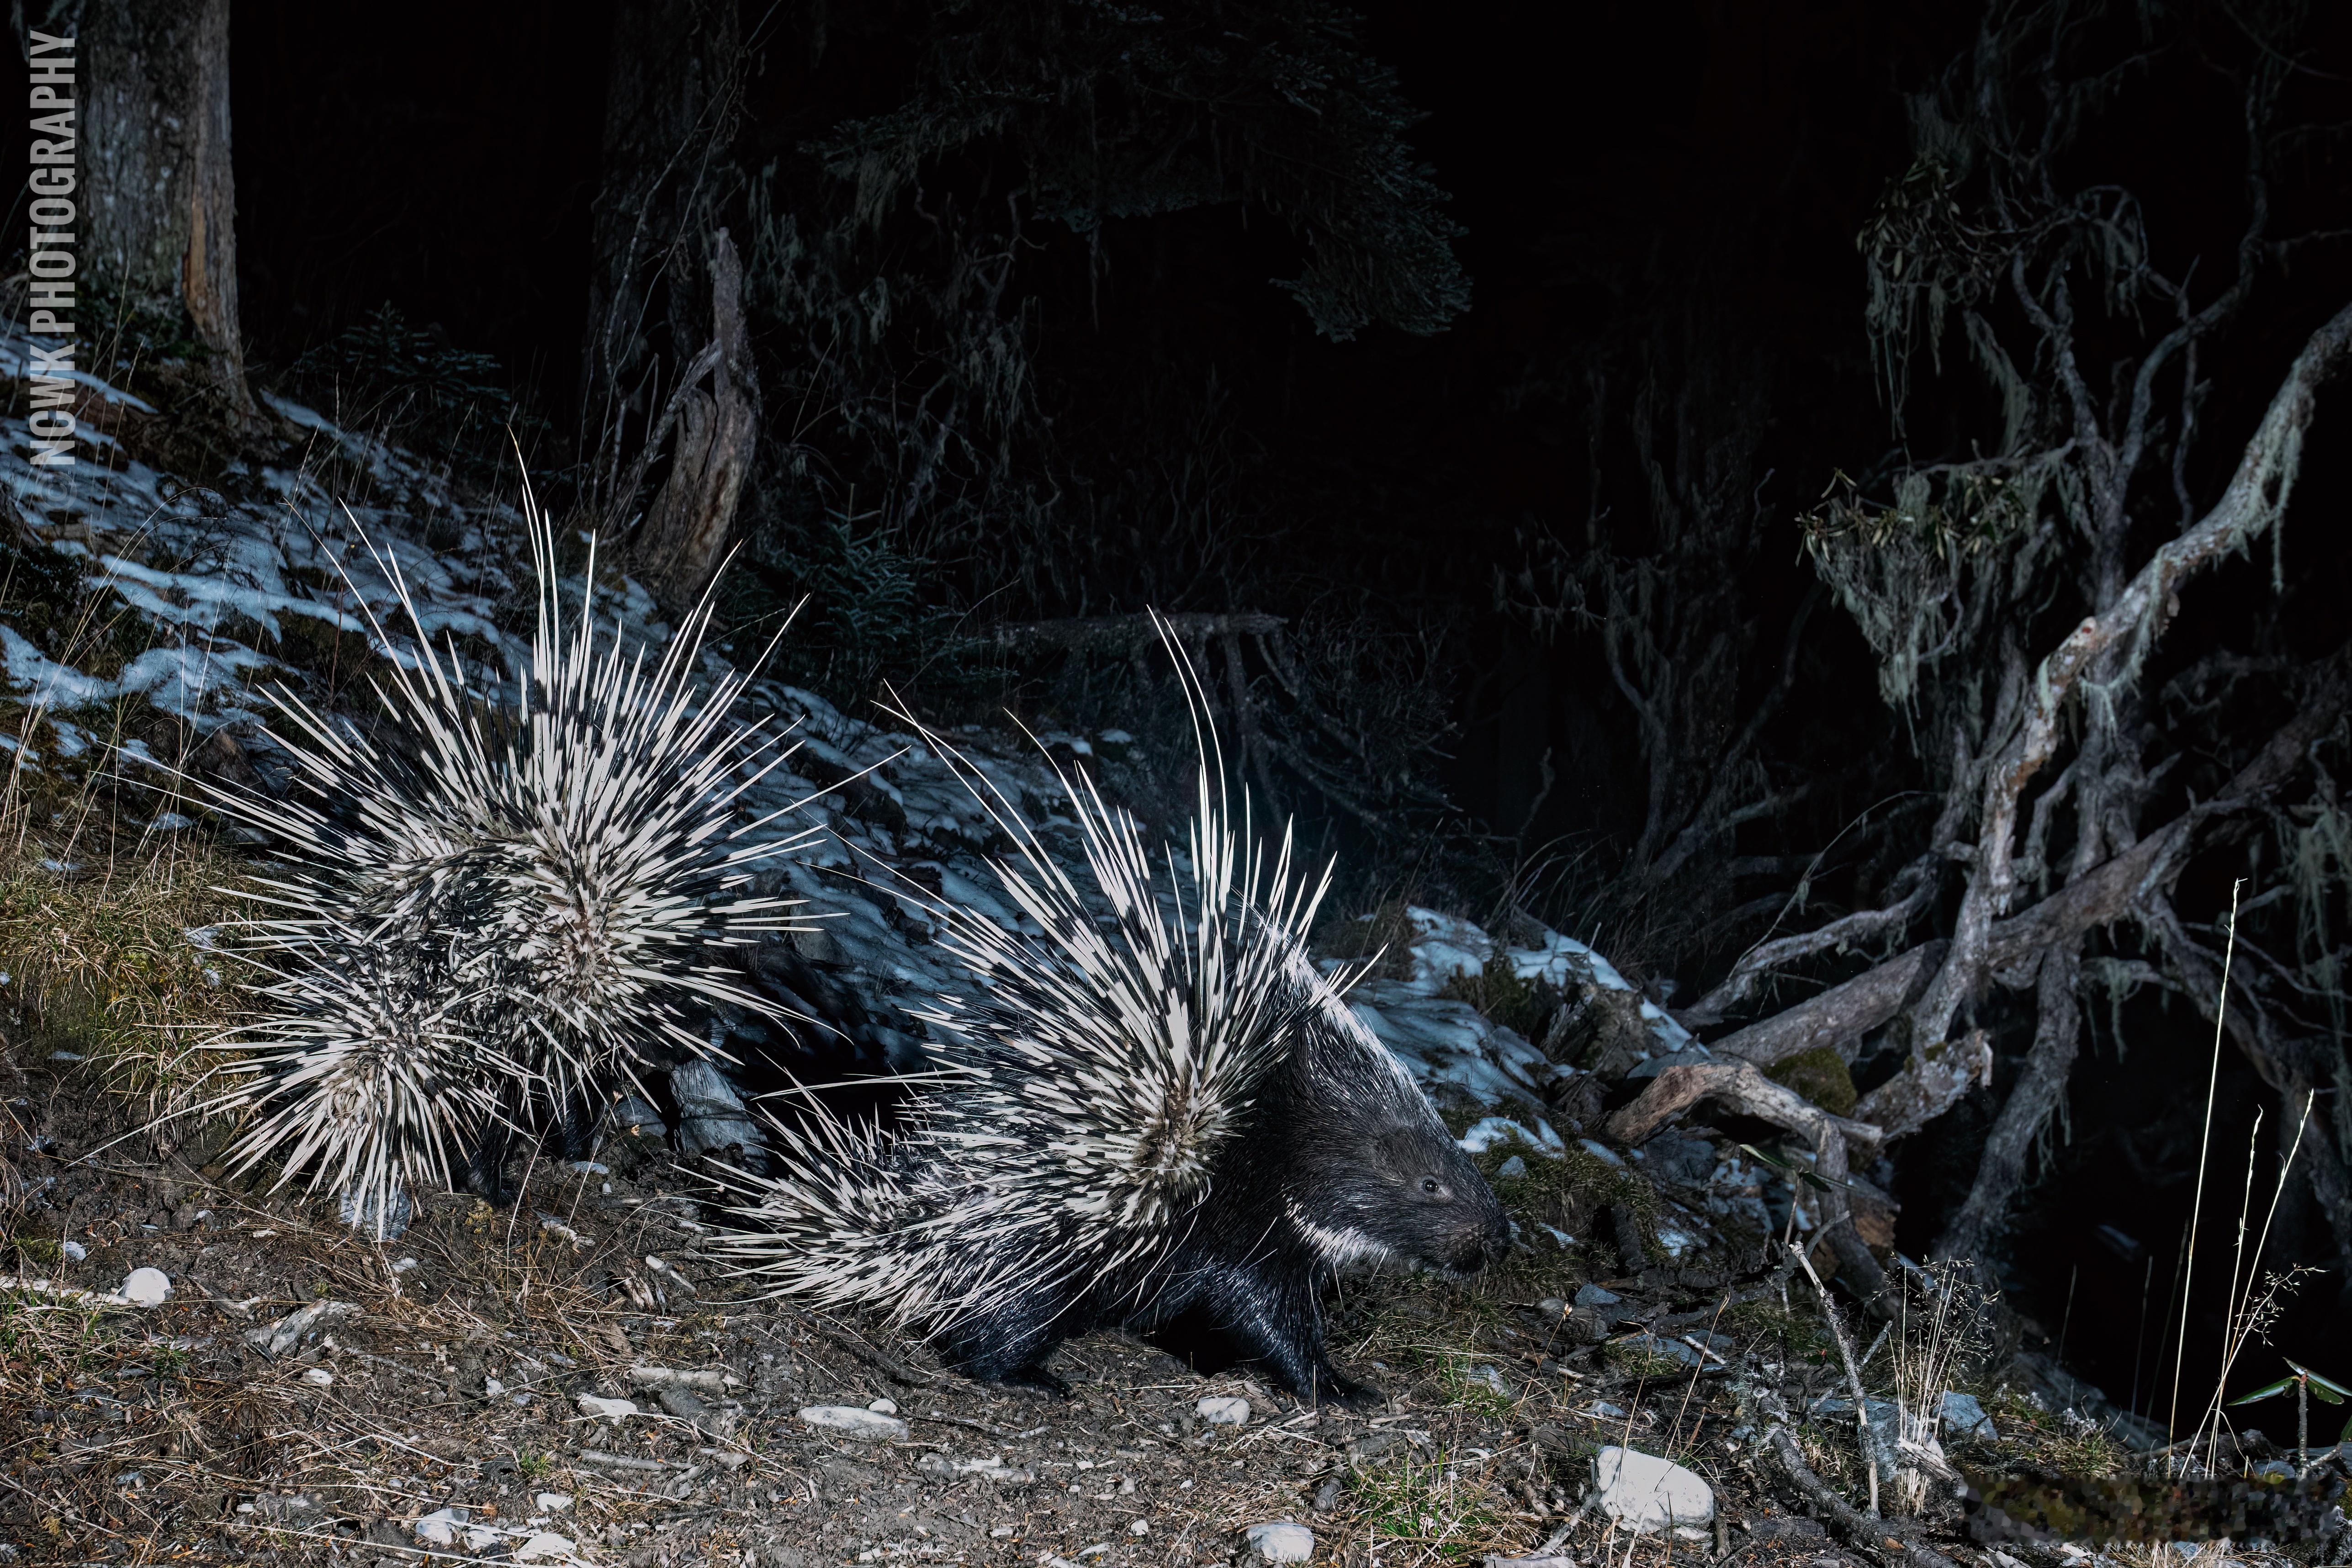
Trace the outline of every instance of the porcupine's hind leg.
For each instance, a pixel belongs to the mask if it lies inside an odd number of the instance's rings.
[[[1201,1295],[1187,1319],[1207,1321],[1244,1356],[1263,1362],[1276,1383],[1308,1405],[1337,1402],[1360,1410],[1378,1405],[1386,1397],[1379,1388],[1346,1377],[1333,1367],[1324,1351],[1322,1316],[1315,1280],[1310,1274],[1282,1278],[1260,1267],[1229,1265]]]
[[[1041,1292],[993,1310],[960,1321],[937,1335],[932,1343],[943,1361],[955,1371],[974,1380],[1034,1390],[1056,1398],[1068,1398],[1070,1386],[1045,1364],[1075,1329],[1068,1317],[1069,1303],[1059,1295]]]
[[[592,1159],[597,1125],[603,1108],[599,1101],[583,1089],[574,1092],[565,1102],[556,1126],[556,1139],[562,1159],[567,1163],[581,1163]]]
[[[468,1157],[463,1174],[464,1187],[497,1207],[505,1207],[517,1195],[506,1182],[506,1169],[514,1137],[510,1129],[502,1123],[493,1123],[482,1129],[479,1139]]]

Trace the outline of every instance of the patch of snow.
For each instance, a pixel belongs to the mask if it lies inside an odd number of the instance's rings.
[[[1515,1142],[1556,1158],[1565,1153],[1566,1146],[1559,1134],[1541,1117],[1529,1117],[1527,1122],[1506,1117],[1496,1116],[1485,1118],[1473,1124],[1459,1140],[1460,1146],[1469,1152],[1484,1152],[1499,1142]]]

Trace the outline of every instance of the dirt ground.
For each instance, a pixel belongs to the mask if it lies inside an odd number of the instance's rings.
[[[129,1122],[69,1064],[21,1071],[10,1101],[22,1184],[0,1317],[0,1563],[549,1562],[653,1565],[950,1563],[1237,1564],[1251,1559],[1247,1528],[1286,1519],[1313,1531],[1315,1563],[1458,1565],[1552,1550],[1582,1563],[1837,1563],[1856,1559],[1820,1524],[1801,1516],[1739,1410],[1733,1384],[1761,1376],[1796,1406],[1832,1385],[1827,1342],[1782,1305],[1754,1247],[1612,1278],[1608,1249],[1531,1251],[1477,1282],[1388,1277],[1351,1285],[1334,1310],[1334,1359],[1391,1394],[1374,1413],[1305,1410],[1244,1374],[1205,1378],[1138,1342],[1099,1334],[1067,1347],[1057,1364],[1075,1396],[1051,1403],[969,1383],[873,1323],[825,1321],[769,1300],[698,1252],[707,1234],[696,1180],[642,1138],[602,1149],[593,1169],[535,1163],[511,1208],[449,1194],[425,1198],[407,1234],[383,1245],[353,1235],[325,1202],[238,1189],[200,1147],[101,1138]],[[1687,1539],[1617,1533],[1585,1500],[1598,1448],[1617,1443],[1678,1459],[1715,1486],[1718,1522]],[[904,1435],[866,1442],[811,1424],[803,1410],[880,1403],[906,1423]],[[1823,1479],[1858,1493],[1850,1428],[1829,1417],[1801,1430]],[[170,1278],[170,1299],[145,1310],[74,1300],[70,1290],[114,1291],[142,1267]],[[1930,1535],[1954,1560],[1980,1563],[1948,1505]],[[1560,1304],[1591,1282],[1619,1300],[1564,1322]],[[1199,1402],[1223,1395],[1248,1402],[1245,1425],[1210,1424]],[[1649,1347],[1703,1343],[1714,1352],[1696,1372]],[[590,1415],[581,1397],[629,1400],[636,1413]]]

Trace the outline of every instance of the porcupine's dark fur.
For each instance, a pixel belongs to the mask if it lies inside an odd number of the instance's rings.
[[[944,942],[984,984],[981,998],[946,997],[921,1016],[935,1028],[938,1077],[913,1089],[892,1129],[814,1115],[775,1130],[776,1168],[736,1182],[747,1226],[723,1243],[779,1291],[822,1305],[875,1308],[928,1337],[951,1366],[985,1380],[1060,1387],[1046,1363],[1067,1337],[1110,1325],[1143,1332],[1196,1359],[1252,1358],[1302,1399],[1360,1399],[1370,1392],[1333,1370],[1321,1346],[1324,1289],[1349,1265],[1390,1258],[1465,1273],[1498,1257],[1509,1232],[1497,1201],[1406,1074],[1306,957],[1302,942],[1320,894],[1290,879],[1288,840],[1270,868],[1233,820],[1203,763],[1189,857],[1169,856],[1165,902],[1132,819],[1107,808],[1084,777],[1064,787],[1097,887],[1083,897],[1008,805],[998,814],[1018,853],[996,868],[1006,897],[1037,934],[1021,935],[971,910],[938,905]]]

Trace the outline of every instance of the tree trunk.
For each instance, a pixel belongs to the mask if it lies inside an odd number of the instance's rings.
[[[212,376],[239,417],[251,414],[239,333],[231,148],[228,0],[85,0],[79,43],[85,95],[83,164],[87,176],[83,241],[94,282],[120,292],[130,304],[184,310],[199,340],[210,350]]]
[[[1969,1195],[1935,1247],[1937,1258],[1982,1259],[2008,1224],[2011,1201],[2025,1179],[2028,1157],[2038,1136],[2062,1100],[2079,1047],[2080,1020],[2074,991],[2080,961],[2079,940],[2052,948],[2042,956],[2038,987],[2039,1027],[2024,1068],[1990,1131]]]
[[[593,205],[589,306],[583,363],[581,451],[599,477],[591,507],[615,533],[633,525],[636,486],[665,435],[677,431],[679,467],[706,466],[712,430],[727,422],[717,394],[688,393],[690,366],[730,312],[740,320],[740,291],[723,301],[720,259],[711,255],[719,211],[736,180],[730,150],[740,99],[740,26],[735,0],[649,0],[615,8],[606,109],[602,187]],[[731,247],[725,247],[727,267],[740,285]],[[683,578],[694,574],[664,569],[662,577]]]
[[[726,229],[712,235],[710,262],[714,354],[698,355],[697,363],[709,363],[710,389],[683,384],[669,472],[634,537],[632,555],[667,600],[690,603],[709,585],[721,562],[757,439],[761,412],[760,394],[741,308],[740,263]],[[649,440],[647,453],[661,437],[658,430]]]

